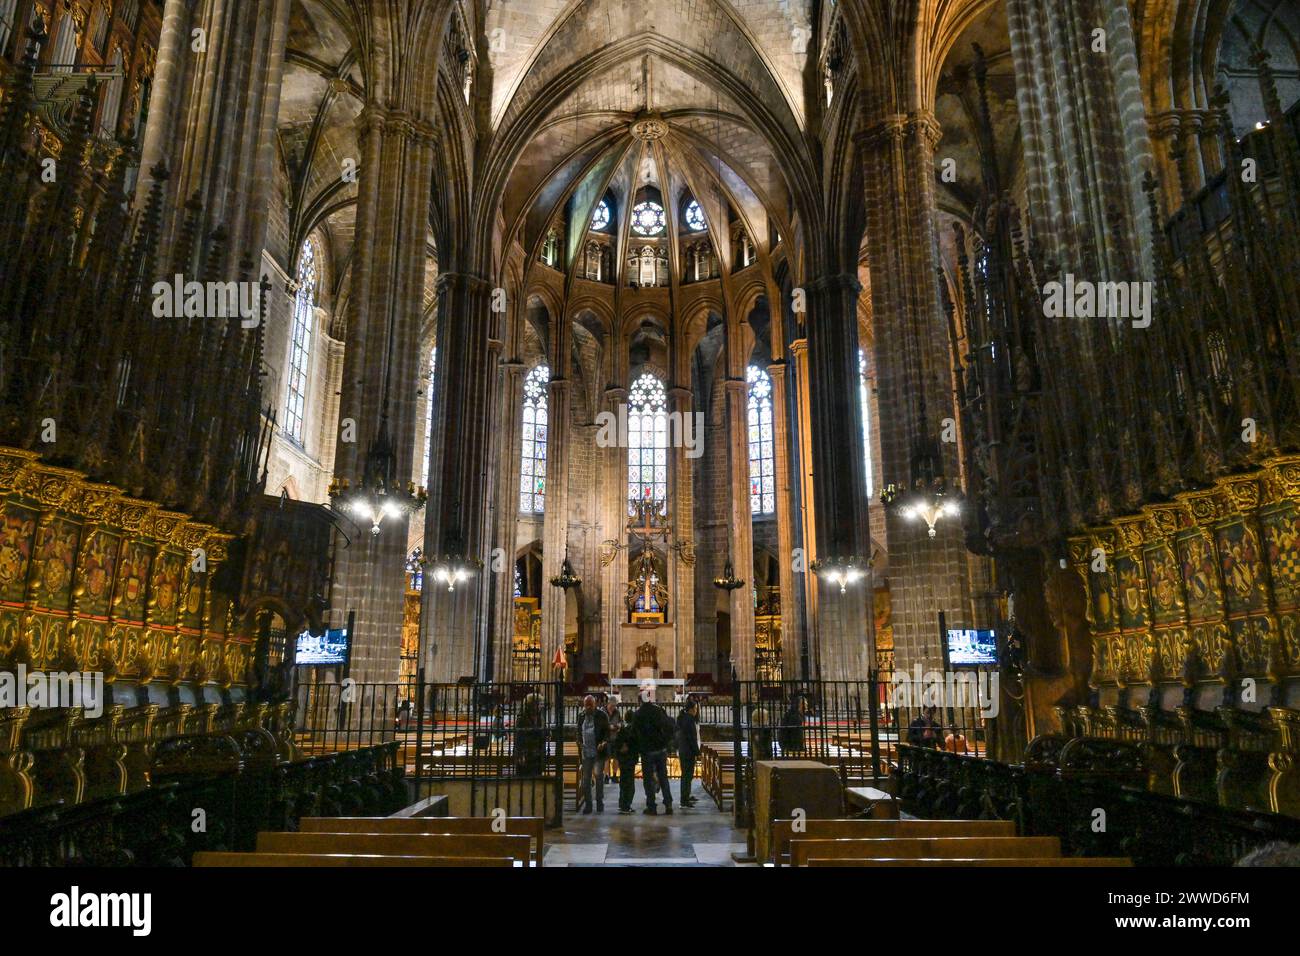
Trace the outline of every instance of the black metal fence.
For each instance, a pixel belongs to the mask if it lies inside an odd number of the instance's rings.
[[[562,684],[551,682],[452,684],[414,681],[398,683],[322,683],[299,686],[295,703],[295,724],[298,745],[308,752],[341,750],[395,740],[401,761],[418,794],[437,791],[430,781],[456,781],[468,787],[472,814],[484,814],[499,807],[516,814],[540,815],[551,787],[552,822],[559,822],[563,800],[566,716]]]
[[[866,785],[881,775],[897,736],[888,706],[888,684],[874,673],[865,681],[733,681],[732,711],[735,771],[734,814],[739,825],[749,825],[753,800],[754,765],[756,761],[791,759],[815,760],[837,767],[846,785]]]
[[[734,681],[732,714],[736,772],[735,809],[737,822],[747,824],[752,803],[753,765],[758,760],[809,759],[837,767],[846,786],[874,786],[897,760],[898,744],[981,757],[987,756],[986,715],[993,716],[998,689],[989,672],[964,669],[944,672],[916,671],[910,673],[873,670],[865,680],[837,681]]]

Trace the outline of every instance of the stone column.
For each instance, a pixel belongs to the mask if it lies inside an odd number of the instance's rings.
[[[613,678],[619,677],[622,670],[622,626],[628,617],[624,599],[628,577],[627,526],[627,450],[615,442],[612,447],[598,448],[604,492],[602,496],[602,539],[615,542],[622,547],[611,552],[612,545],[602,548],[600,582],[602,598],[602,669]],[[620,405],[626,404],[628,393],[627,388],[607,388],[604,393],[605,409],[617,418]]]
[[[674,658],[670,669],[681,679],[698,670],[695,654],[695,561],[693,550],[686,555],[680,550],[669,550],[667,557],[667,568],[672,606],[671,611],[675,637]],[[672,504],[670,515],[673,532],[670,544],[688,544],[694,541],[694,489],[692,466],[696,458],[688,457],[688,450],[681,443],[671,448]],[[702,430],[694,427],[693,394],[689,388],[674,387],[668,390],[670,413],[677,413],[684,429],[688,427],[699,443],[698,448],[702,452],[707,437]]]
[[[186,79],[193,62],[190,45],[193,0],[166,0],[163,15],[148,116],[141,142],[141,174],[136,187],[135,208],[142,208],[152,182],[148,171],[160,161],[172,165],[173,159],[170,153],[178,136],[178,123]]]
[[[252,188],[251,201],[247,204],[248,224],[245,242],[248,248],[260,248],[264,244],[268,212],[276,185],[275,166],[277,155],[277,129],[291,4],[290,0],[273,0],[267,15],[259,19],[264,46],[261,52],[265,84],[261,97],[256,158],[248,180]]]
[[[364,474],[367,452],[378,433],[387,393],[387,429],[395,454],[394,475],[400,479],[411,473],[419,370],[419,324],[423,296],[426,223],[434,144],[433,129],[411,115],[370,104],[361,115],[359,130],[362,155],[352,283],[334,473],[355,488]],[[357,612],[351,675],[358,680],[395,680],[399,672],[400,640],[404,609],[407,521],[384,520],[379,536],[360,526],[336,558],[334,614]]]
[[[789,453],[790,439],[785,361],[777,361],[767,367],[772,384],[776,493],[776,514],[778,538],[779,579],[781,594],[781,615],[783,679],[795,679],[799,677],[799,652],[803,638],[803,629],[796,613],[796,583],[793,558],[794,542],[790,457]]]
[[[911,483],[912,461],[923,441],[937,443],[945,419],[954,418],[949,340],[938,291],[939,258],[935,228],[934,151],[940,132],[932,114],[924,111],[886,116],[868,129],[858,142],[866,165],[868,242],[879,407],[892,410],[876,422],[881,452],[881,485]],[[929,538],[924,522],[904,520],[892,513],[886,516],[896,661],[901,669],[919,661],[933,667],[942,661],[937,622],[939,609],[947,611],[951,627],[963,623],[969,606],[966,556],[960,520],[940,520],[936,538]],[[939,446],[944,474],[953,479],[960,473],[955,442]],[[851,354],[853,403],[857,404],[857,347]],[[863,613],[870,613],[872,598],[863,593]],[[866,476],[859,472],[854,480],[861,486]],[[861,431],[856,437],[861,462]]]
[[[431,459],[429,512],[426,519],[425,553],[432,563],[449,554],[481,565],[478,572],[452,592],[436,585],[423,591],[422,620],[428,672],[435,681],[454,681],[463,676],[475,676],[487,640],[486,593],[492,572],[489,549],[488,497],[493,429],[493,392],[497,384],[496,355],[491,336],[491,285],[483,278],[457,273],[443,273],[438,280],[439,385],[434,395],[434,445],[437,468]]]
[[[1046,259],[1091,281],[1133,281],[1152,275],[1149,217],[1141,187],[1142,177],[1152,160],[1128,0],[1060,0],[1049,5],[1038,0],[1007,0],[1008,27],[1016,75],[1017,98],[1028,181],[1029,202],[1035,237],[1042,243]],[[1117,231],[1107,224],[1111,208],[1118,212],[1122,225]],[[1104,31],[1105,52],[1094,52],[1099,30]]]
[[[731,525],[729,539],[729,550],[736,577],[745,580],[745,586],[729,592],[732,659],[738,680],[751,680],[754,676],[754,648],[755,632],[753,590],[754,569],[752,523],[749,487],[748,422],[748,383],[742,378],[728,378],[724,384],[727,407],[726,432],[729,454],[729,500]]]
[[[551,579],[560,575],[568,541],[569,513],[569,454],[571,429],[571,381],[553,374],[549,384],[548,403],[547,476],[543,526],[542,639],[543,674],[548,674],[557,649],[563,647],[567,593],[550,584]]]
[[[502,503],[496,513],[495,528],[496,546],[504,556],[504,565],[501,573],[495,573],[492,578],[497,612],[493,620],[494,663],[493,674],[496,680],[509,681],[511,673],[511,657],[514,632],[513,567],[515,555],[519,510],[520,476],[518,465],[521,459],[521,398],[527,370],[521,361],[509,361],[502,365],[502,410],[499,448],[501,467],[497,484],[497,500]]]
[[[794,340],[789,347],[793,362],[794,388],[794,402],[797,416],[795,437],[798,443],[799,475],[799,546],[802,550],[802,560],[797,571],[793,571],[803,606],[803,614],[800,621],[808,647],[809,669],[810,675],[820,674],[819,651],[816,642],[807,640],[807,635],[815,625],[817,610],[817,579],[808,568],[817,552],[814,489],[811,453],[811,401],[807,339],[802,337]]]
[[[828,276],[808,284],[807,352],[811,433],[810,452],[815,503],[816,551],[808,559],[856,558],[864,562],[870,554],[869,512],[866,497],[865,463],[862,456],[862,428],[858,373],[857,299],[862,288],[854,274]],[[817,579],[815,638],[821,678],[835,680],[866,678],[866,663],[873,654],[864,615],[865,578],[842,594],[838,585]]]

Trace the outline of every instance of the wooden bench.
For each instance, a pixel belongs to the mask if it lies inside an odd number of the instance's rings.
[[[1055,837],[904,837],[880,839],[793,839],[790,844],[791,864],[804,867],[810,858],[829,859],[983,858],[1002,859],[1033,857],[1060,857],[1060,840]]]
[[[318,854],[296,853],[266,853],[210,852],[205,851],[194,854],[193,867],[294,867],[513,867],[516,861],[506,856],[493,857],[443,856],[400,856],[365,854],[328,853]]]
[[[875,819],[900,819],[900,802],[892,795],[882,790],[864,785],[863,787],[846,787],[845,794],[846,802],[848,806],[862,811]]]
[[[780,865],[788,861],[791,839],[869,839],[915,837],[1016,837],[1015,823],[1007,821],[836,819],[809,819],[803,822],[803,833],[794,833],[792,820],[773,821],[773,863]]]
[[[449,798],[445,795],[431,795],[390,815],[394,818],[408,818],[447,817],[449,813]]]
[[[300,820],[298,832],[309,833],[440,834],[474,834],[489,835],[500,832],[493,829],[496,820],[491,817],[310,817]],[[544,819],[540,817],[504,817],[505,834],[529,836],[533,841],[533,860],[540,866],[544,853]]]
[[[337,853],[443,857],[465,856],[474,857],[507,856],[527,866],[530,856],[531,837],[520,835],[494,834],[421,834],[315,833],[258,833],[256,851],[262,853],[291,853],[324,854]]]
[[[810,858],[807,863],[808,867],[1132,867],[1132,861],[1128,858],[1101,858],[1062,857],[1058,858],[960,858],[864,859],[860,858],[840,859]]]

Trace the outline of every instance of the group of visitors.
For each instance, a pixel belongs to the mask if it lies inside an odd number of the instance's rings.
[[[675,722],[653,698],[652,691],[642,690],[638,707],[628,720],[623,719],[615,702],[611,700],[601,709],[592,695],[585,696],[578,724],[578,736],[581,759],[578,802],[583,814],[596,813],[604,810],[604,786],[611,764],[616,765],[619,788],[619,813],[633,813],[637,762],[641,763],[646,815],[657,815],[660,798],[666,815],[673,814],[672,794],[667,768],[669,750],[675,748],[681,768],[679,802],[682,807],[693,807],[697,801],[691,794],[695,766],[701,751],[697,703],[689,699],[683,706]]]
[[[938,715],[938,707],[929,706],[908,724],[907,742],[913,746],[944,750],[955,753],[970,753],[970,746],[966,736],[956,728],[945,734]]]

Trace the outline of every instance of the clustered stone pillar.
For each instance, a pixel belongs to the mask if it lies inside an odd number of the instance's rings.
[[[614,678],[621,676],[623,656],[621,645],[622,625],[626,621],[627,609],[624,597],[628,579],[628,553],[626,547],[601,551],[602,632],[602,669]],[[626,545],[625,528],[627,524],[628,490],[626,451],[613,442],[611,446],[598,449],[603,488],[601,528],[606,540]],[[605,410],[617,418],[620,406],[626,404],[628,393],[626,388],[607,388],[604,393]]]
[[[801,557],[799,569],[794,571],[792,554],[791,563],[803,603],[804,620],[813,624],[813,634],[818,616],[817,596],[818,590],[817,580],[808,567],[817,551],[811,443],[811,392],[809,382],[808,344],[805,331],[801,328],[801,336],[790,343],[793,379],[799,466],[798,484],[799,490],[799,522]],[[819,648],[815,639],[808,642],[808,662],[809,676],[820,674]]]
[[[1008,28],[1016,75],[1017,98],[1034,234],[1048,260],[1091,281],[1135,281],[1152,273],[1149,216],[1140,184],[1151,163],[1151,151],[1128,0],[1061,0],[1048,4],[1035,0],[1007,0]],[[1112,210],[1121,218],[1118,230],[1108,225]]]
[[[334,474],[356,488],[365,472],[367,454],[386,410],[388,435],[395,453],[394,474],[400,482],[411,474],[420,358],[419,329],[424,287],[424,250],[435,137],[431,126],[417,117],[370,103],[359,117],[359,194],[352,282]],[[393,681],[399,675],[401,630],[404,613],[407,520],[386,518],[376,536],[362,523],[351,535],[351,543],[336,552],[334,599],[330,610],[340,624],[350,610],[356,613],[350,676],[359,681]]]
[[[955,421],[948,338],[938,288],[939,258],[935,225],[934,148],[939,138],[939,126],[929,112],[886,115],[868,128],[858,142],[866,167],[867,238],[879,405],[895,411],[878,422],[882,464],[880,483],[906,486],[911,480],[912,459],[921,441],[937,442],[947,418]],[[969,586],[961,520],[940,519],[936,538],[929,538],[926,523],[889,513],[886,518],[896,666],[903,670],[919,662],[931,668],[943,662],[937,615],[943,609],[953,627],[966,620]],[[956,443],[939,444],[944,474],[952,481],[959,474]],[[851,355],[856,396],[857,351]]]
[[[748,385],[744,378],[730,378],[724,383],[727,413],[727,434],[729,454],[730,555],[736,577],[745,580],[745,586],[729,591],[731,656],[736,675],[739,680],[752,680],[755,672],[755,629],[753,591],[754,566],[748,443]]]
[[[228,232],[227,265],[248,254],[256,259],[261,250],[266,221],[264,212],[272,183],[273,147],[291,3],[287,0],[253,4],[224,0],[168,0],[165,6],[149,116],[143,137],[138,202],[153,185],[148,172],[157,162],[167,163],[172,173],[168,186],[172,210],[168,236],[173,236],[186,214],[183,202],[196,196],[203,208],[198,234],[206,237],[219,225]]]
[[[779,576],[781,600],[782,677],[787,680],[801,678],[799,658],[803,637],[802,621],[796,611],[795,578],[793,554],[794,550],[793,502],[789,448],[790,436],[785,361],[776,361],[767,368],[772,384],[772,401],[774,413],[775,482],[776,488]]]
[[[695,581],[693,552],[689,556],[679,549],[670,551],[667,556],[667,570],[675,638],[674,661],[671,668],[660,663],[660,669],[674,669],[676,678],[684,678],[697,669],[695,657]],[[673,492],[674,505],[669,514],[673,532],[670,544],[688,544],[694,541],[694,498],[692,474],[692,459],[687,457],[687,448],[680,442],[668,450],[672,460]],[[670,412],[676,412],[685,428],[688,421],[692,421],[694,396],[690,388],[672,387],[668,393]],[[694,430],[693,421],[690,427],[702,451],[707,437],[701,430]]]
[[[567,592],[550,584],[551,579],[560,576],[567,549],[569,525],[569,467],[571,436],[571,402],[572,382],[560,375],[561,365],[552,369],[548,395],[547,452],[544,520],[543,525],[542,641],[542,667],[544,676],[548,676],[557,650],[564,647]],[[556,336],[567,343],[569,336]]]
[[[429,512],[426,519],[425,555],[432,567],[447,556],[477,563],[476,572],[450,592],[435,581],[422,592],[421,624],[428,680],[451,683],[462,677],[486,677],[480,671],[489,637],[485,612],[493,571],[489,547],[488,491],[493,473],[490,464],[493,436],[494,391],[498,385],[497,367],[498,351],[492,336],[492,286],[480,277],[458,273],[443,273],[438,280],[439,385],[434,396],[434,447],[438,452],[436,473],[431,460]]]
[[[815,504],[816,550],[808,559],[856,558],[864,562],[871,555],[865,465],[862,455],[862,425],[858,375],[857,297],[861,289],[856,276],[845,274],[822,278],[808,285],[807,351],[811,439],[809,443]],[[838,584],[817,578],[815,635],[821,679],[837,680],[864,678],[874,653],[864,610],[868,603],[866,576],[841,593]]]
[[[518,505],[520,490],[520,475],[516,464],[521,461],[522,394],[527,368],[521,361],[502,362],[501,377],[504,400],[501,417],[500,467],[497,474],[497,500],[502,503],[495,513],[496,543],[503,560],[498,574],[493,563],[492,585],[496,610],[493,622],[495,626],[492,676],[498,681],[511,680],[514,627],[514,560],[518,521]]]

